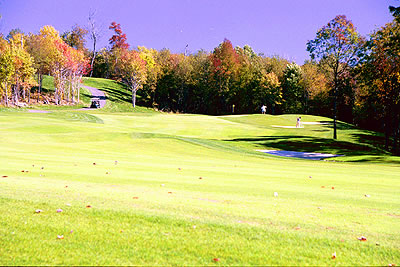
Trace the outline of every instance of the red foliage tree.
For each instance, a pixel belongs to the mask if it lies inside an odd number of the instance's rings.
[[[109,42],[112,46],[112,50],[116,48],[124,49],[128,49],[129,48],[129,44],[127,43],[127,39],[126,34],[122,32],[121,26],[119,23],[113,22],[112,22],[110,27],[109,25],[109,29],[114,30],[115,33],[112,36],[109,40]]]
[[[236,52],[229,40],[225,39],[213,52],[210,56],[211,64],[211,77],[215,85],[215,89],[214,93],[218,99],[220,99],[219,103],[215,103],[214,105],[216,108],[215,114],[216,113],[224,112],[230,110],[230,106],[232,105],[232,98],[234,94],[232,90],[234,86],[235,79],[237,78],[238,71],[240,67],[240,63],[239,56]]]

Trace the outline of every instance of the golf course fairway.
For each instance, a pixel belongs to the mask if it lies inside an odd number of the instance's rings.
[[[139,107],[135,112],[107,112],[103,110],[78,111],[68,110],[54,110],[49,113],[30,113],[25,110],[0,109],[0,265],[377,265],[400,264],[400,160],[384,152],[372,141],[381,138],[378,134],[358,129],[344,123],[339,124],[338,141],[331,140],[332,130],[327,118],[302,115],[303,122],[322,122],[306,125],[300,129],[272,127],[295,125],[297,115],[280,115],[213,116],[163,113]],[[261,149],[271,149],[340,154],[345,156],[319,161],[278,157],[255,151]]]

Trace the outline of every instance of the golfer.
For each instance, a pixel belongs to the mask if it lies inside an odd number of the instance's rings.
[[[300,128],[301,126],[301,117],[298,117],[297,120],[296,124],[296,128]]]
[[[266,114],[266,108],[267,108],[264,104],[261,108],[261,110],[262,114]]]

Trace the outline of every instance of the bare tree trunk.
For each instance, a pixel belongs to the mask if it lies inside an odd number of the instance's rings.
[[[25,88],[22,88],[22,90],[23,100],[26,101],[26,93]]]
[[[91,61],[91,66],[90,77],[92,77],[93,73],[94,63],[96,55],[96,43],[100,36],[100,32],[98,27],[96,21],[95,22],[96,11],[94,11],[89,13],[89,17],[88,19],[89,23],[90,39],[94,40],[93,41],[93,55]]]
[[[72,78],[69,79],[68,90],[68,92],[67,99],[68,97],[67,101],[68,103],[72,102],[72,91],[71,93],[72,89]]]
[[[91,66],[90,77],[92,77],[93,73],[94,62],[96,55],[96,49],[95,51],[96,47],[96,42],[94,38],[93,52],[93,56],[91,62]]]
[[[5,101],[7,108],[9,105],[8,99],[9,101],[8,97],[8,93],[7,82],[5,85]]]
[[[390,138],[390,127],[391,129],[390,122],[390,116],[387,114],[385,114],[385,127],[384,125],[385,129],[385,150],[389,150]]]
[[[39,103],[40,96],[41,92],[42,82],[42,76],[40,72],[38,72],[38,89],[37,102]]]
[[[334,73],[334,126],[333,139],[337,139],[337,102],[337,97],[338,81],[338,77],[339,61],[337,61],[335,66]]]
[[[132,104],[135,109],[136,98],[136,94],[137,90],[135,89],[133,89],[132,92]]]

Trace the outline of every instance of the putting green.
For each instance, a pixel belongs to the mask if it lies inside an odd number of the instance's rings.
[[[380,138],[378,134],[357,129],[340,123],[338,143],[331,140],[331,126],[323,123],[326,118],[301,115],[304,122],[323,122],[306,125],[300,129],[275,128],[271,125],[293,125],[296,115],[274,116],[251,115],[247,116],[227,116],[179,115],[154,112],[112,113],[101,110],[89,111],[54,111],[50,113],[13,112],[4,110],[0,114],[0,225],[0,265],[214,265],[386,265],[400,262],[400,190],[398,158],[390,156],[366,137]],[[257,149],[282,149],[347,155],[340,158],[343,162],[313,161],[278,157],[255,151]],[[366,237],[366,241],[357,240],[362,236]]]

